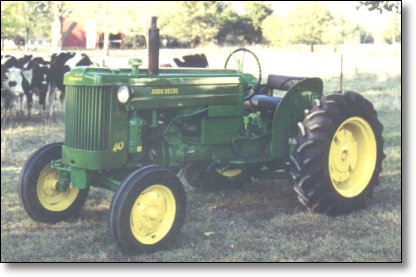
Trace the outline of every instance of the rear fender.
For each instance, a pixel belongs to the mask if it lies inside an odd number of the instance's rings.
[[[307,78],[297,83],[291,87],[285,95],[274,113],[272,127],[272,138],[270,148],[270,153],[272,158],[282,160],[287,160],[289,155],[289,139],[296,136],[298,129],[298,122],[303,120],[305,109],[310,109],[315,99],[319,99],[322,97],[323,89],[323,81],[319,78]]]

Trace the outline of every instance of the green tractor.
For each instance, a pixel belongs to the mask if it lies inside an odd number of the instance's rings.
[[[358,209],[365,205],[378,181],[384,155],[383,151],[382,126],[371,103],[359,94],[352,92],[337,92],[323,97],[323,84],[320,78],[304,78],[274,75],[269,75],[266,84],[261,84],[261,69],[255,54],[244,48],[234,51],[227,59],[225,69],[159,69],[159,32],[154,17],[149,32],[149,65],[147,69],[140,68],[140,59],[130,59],[130,69],[95,68],[91,67],[75,68],[65,75],[66,96],[65,105],[65,138],[63,143],[53,143],[42,147],[30,156],[23,167],[19,182],[19,194],[23,207],[34,221],[54,223],[77,215],[87,198],[90,187],[106,188],[115,192],[110,209],[110,233],[116,245],[125,253],[138,253],[154,251],[167,246],[175,238],[184,222],[186,206],[185,190],[177,174],[181,171],[189,184],[195,186],[213,188],[242,184],[252,178],[292,178],[299,201],[310,211],[336,215]],[[258,64],[258,76],[241,71],[245,55],[252,55]],[[233,60],[239,65],[239,69],[226,69]]]

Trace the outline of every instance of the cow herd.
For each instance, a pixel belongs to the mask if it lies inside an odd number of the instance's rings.
[[[33,103],[33,95],[35,94],[39,99],[39,104],[45,113],[46,109],[46,99],[48,95],[49,109],[48,114],[52,118],[54,102],[58,92],[61,91],[60,98],[62,102],[64,98],[65,90],[63,83],[64,74],[77,66],[87,66],[92,64],[90,58],[84,54],[72,52],[60,52],[62,53],[52,55],[50,61],[46,61],[40,57],[34,57],[31,55],[27,55],[18,58],[10,55],[1,55],[1,103],[2,111],[6,115],[12,111],[12,108],[16,108],[16,114],[23,114],[23,100],[26,98],[28,116],[30,116]]]

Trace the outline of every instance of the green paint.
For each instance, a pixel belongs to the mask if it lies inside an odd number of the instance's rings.
[[[116,95],[117,87],[102,87],[104,88],[86,86],[82,87],[67,86],[66,90],[65,111],[65,142],[63,147],[62,158],[65,165],[92,170],[111,168],[119,168],[127,161],[128,145],[128,113],[124,107],[118,103]]]
[[[112,191],[115,192],[118,188],[121,183],[121,181],[105,176],[106,177],[101,177],[100,180],[99,184],[96,185],[97,187],[107,189]]]
[[[208,108],[208,117],[215,117],[242,116],[243,114],[243,109],[242,105],[210,105]]]
[[[88,171],[84,169],[76,168],[72,167],[71,170],[70,176],[71,178],[71,182],[72,186],[73,186],[80,189],[84,189],[88,187],[91,183],[92,181],[90,180],[92,176],[91,177],[91,173],[88,173]]]
[[[137,58],[133,58],[129,60],[129,65],[131,65],[131,76],[137,77],[139,74],[139,66],[142,65],[142,60]]]
[[[283,98],[274,114],[272,129],[272,137],[270,147],[271,157],[281,160],[287,160],[289,157],[289,139],[297,135],[298,128],[297,123],[303,120],[305,109],[309,109],[312,105],[314,99],[320,99],[323,91],[323,84],[321,79],[317,78],[310,78],[299,82],[289,89],[289,90]]]
[[[128,143],[129,147],[128,150],[129,154],[134,154],[141,153],[142,151],[142,141],[141,137],[142,129],[146,124],[145,120],[139,117],[135,114],[133,114],[129,121],[129,136]]]
[[[68,188],[70,184],[71,180],[71,179],[70,175],[68,171],[62,171],[60,175],[57,184],[56,182],[56,187],[57,191],[61,192],[65,192]]]
[[[216,118],[212,118],[202,119],[201,128],[201,145],[214,144],[226,144],[224,143],[230,144],[233,137],[237,135],[238,121],[242,119],[238,117],[220,117]]]
[[[114,190],[124,176],[119,176],[119,172],[124,172],[149,164],[160,164],[178,171],[188,162],[203,161],[208,163],[244,165],[257,167],[261,165],[277,165],[277,160],[287,160],[291,147],[289,139],[297,133],[297,122],[301,120],[305,109],[310,107],[313,100],[322,96],[322,81],[316,78],[306,79],[293,86],[286,94],[280,103],[272,118],[263,118],[260,112],[247,113],[244,109],[244,93],[249,87],[247,80],[255,80],[254,76],[242,74],[236,70],[188,69],[161,69],[159,75],[146,75],[146,69],[139,69],[139,60],[130,60],[131,69],[77,68],[65,75],[66,92],[65,141],[62,151],[62,166],[67,168],[74,185],[80,188],[96,185]],[[133,94],[127,104],[119,104],[117,97],[117,88],[123,84],[127,84],[132,88]]]

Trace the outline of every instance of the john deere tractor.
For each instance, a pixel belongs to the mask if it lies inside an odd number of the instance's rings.
[[[115,243],[123,252],[133,253],[154,251],[168,245],[179,232],[185,218],[186,202],[185,191],[177,174],[182,171],[189,184],[199,187],[216,188],[241,184],[253,178],[291,178],[300,203],[311,211],[335,215],[355,210],[364,206],[378,182],[383,156],[382,126],[371,103],[356,92],[337,92],[324,96],[322,79],[271,75],[262,83],[260,63],[254,53],[244,48],[232,52],[225,63],[225,69],[159,69],[159,31],[156,25],[156,18],[152,18],[149,34],[149,68],[142,68],[140,59],[130,59],[131,68],[121,69],[85,67],[72,69],[64,78],[66,92],[65,107],[65,142],[45,145],[32,154],[25,163],[19,181],[19,194],[23,207],[34,221],[54,223],[74,216],[79,212],[87,198],[90,187],[106,188],[115,192],[110,209],[110,233]],[[255,74],[242,71],[245,56],[251,56],[256,62]],[[239,65],[237,69],[228,68],[232,62]]]

